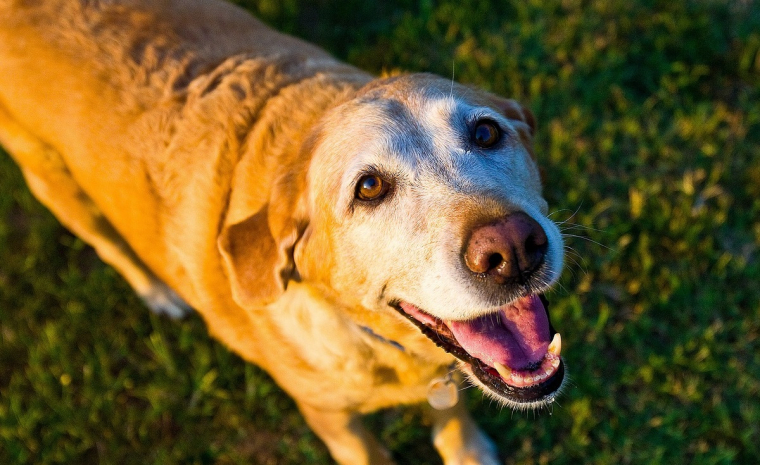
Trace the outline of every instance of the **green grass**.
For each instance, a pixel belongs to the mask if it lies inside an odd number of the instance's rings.
[[[553,323],[561,332],[572,384],[550,413],[522,414],[499,409],[471,390],[468,400],[482,426],[497,442],[506,463],[711,464],[760,462],[760,33],[760,4],[754,1],[558,0],[400,0],[373,5],[360,1],[259,0],[241,2],[270,24],[323,46],[342,59],[375,73],[385,70],[429,71],[470,83],[526,102],[538,116],[537,152],[546,177],[545,195],[568,234],[569,266],[559,288],[551,294]],[[307,428],[290,400],[261,370],[247,365],[210,338],[198,316],[178,323],[150,315],[115,272],[101,263],[90,249],[63,229],[29,194],[15,165],[0,153],[0,463],[242,463],[273,464],[330,463],[326,449]],[[424,419],[416,407],[378,413],[367,419],[402,464],[440,464],[429,442]]]

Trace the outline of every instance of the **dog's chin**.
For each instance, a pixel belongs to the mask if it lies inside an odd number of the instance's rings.
[[[500,375],[492,373],[492,371],[478,363],[474,364],[459,361],[459,369],[466,374],[468,379],[492,399],[504,406],[517,410],[537,410],[551,405],[558,396],[562,394],[567,378],[564,362],[560,359],[556,372],[546,380],[535,385],[527,387],[514,387],[505,382]]]
[[[548,302],[543,295],[532,294],[508,303],[492,313],[470,321],[444,321],[407,302],[399,301],[391,306],[410,321],[435,344],[458,359],[460,368],[474,384],[478,386],[493,399],[509,407],[522,410],[540,408],[549,404],[561,393],[566,381],[566,368],[560,355],[561,339],[549,322],[548,311]]]

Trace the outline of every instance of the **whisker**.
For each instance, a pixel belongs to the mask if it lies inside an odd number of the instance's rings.
[[[565,257],[568,258],[576,258],[581,261],[582,263],[585,259],[584,255],[583,255],[575,249],[569,246],[565,246]],[[576,261],[575,263],[580,265],[580,263]]]
[[[453,99],[453,91],[455,75],[455,61],[456,60],[452,59],[452,74],[450,90],[449,98],[452,99]]]
[[[592,231],[602,233],[606,235],[607,231],[580,224],[574,223],[567,226],[561,226],[559,229],[564,232],[564,231],[578,229],[586,231]]]
[[[585,240],[599,246],[611,251],[614,251],[614,249],[610,247],[600,243],[594,240],[587,237],[573,234],[566,234],[562,233],[563,238],[567,238],[568,237],[581,239]]]
[[[568,256],[567,259],[571,262],[573,266],[580,270],[585,272],[583,263],[579,261],[575,257],[571,256]],[[572,272],[574,271],[572,266],[567,268]]]
[[[564,225],[560,227],[560,231],[577,230],[585,230],[583,231],[590,230],[600,232],[604,232],[593,228],[592,228],[588,226],[575,223],[564,226]]]
[[[582,203],[581,203],[572,214],[566,219],[563,221],[557,223],[560,225],[565,224],[575,217],[575,215],[579,212],[581,207],[582,207]],[[552,215],[557,212],[565,211],[569,211],[569,209],[564,209],[551,213],[548,217]]]
[[[465,392],[463,391],[473,388],[474,388],[478,387],[471,383],[470,383],[466,386],[460,386],[458,390],[458,392]]]
[[[573,265],[578,268],[578,270],[582,272],[585,276],[589,273],[588,272],[581,263],[580,263],[573,257],[568,257],[568,259],[572,261]],[[577,277],[573,268],[574,267],[568,267],[567,269],[569,270],[573,277],[573,279]]]

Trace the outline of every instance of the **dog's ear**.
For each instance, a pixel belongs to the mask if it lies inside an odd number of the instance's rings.
[[[294,271],[293,257],[293,248],[298,238],[298,230],[292,227],[274,234],[271,223],[269,206],[266,206],[255,214],[238,223],[224,227],[218,239],[218,247],[223,259],[224,268],[230,281],[233,299],[244,308],[252,308],[265,305],[274,301],[283,293]]]
[[[534,115],[529,109],[513,99],[508,99],[493,95],[490,95],[491,104],[506,117],[511,120],[524,124],[531,138],[535,133],[536,127],[536,120]]]
[[[285,291],[288,281],[296,274],[292,251],[305,228],[306,221],[298,219],[298,205],[302,190],[294,176],[286,175],[274,180],[253,174],[247,163],[241,163],[233,180],[229,208],[216,244],[223,260],[223,266],[231,285],[232,296],[236,303],[246,309],[264,306],[276,300]]]
[[[533,148],[533,138],[536,128],[536,120],[534,115],[529,109],[513,99],[507,99],[488,93],[487,98],[490,105],[512,121],[519,134],[521,141],[532,158],[535,160],[535,154]]]

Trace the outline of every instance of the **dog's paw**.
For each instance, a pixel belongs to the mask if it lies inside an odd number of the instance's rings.
[[[487,453],[484,454],[483,451],[468,451],[456,460],[451,462],[447,461],[444,465],[500,465],[500,462],[495,454]]]
[[[174,291],[164,283],[159,282],[153,284],[147,291],[139,293],[139,296],[152,312],[159,315],[165,315],[173,319],[180,319],[193,312],[193,309]]]
[[[451,451],[443,457],[445,465],[500,465],[495,445],[487,435],[478,429],[472,431],[464,448],[455,451]],[[442,456],[445,452],[441,449]]]
[[[463,451],[459,456],[452,460],[445,461],[445,465],[501,465],[495,453],[479,451]]]

